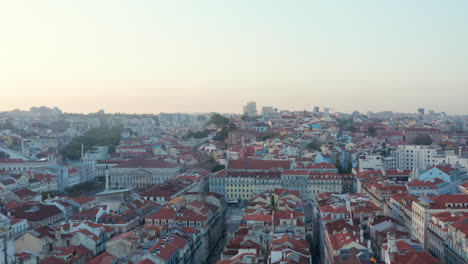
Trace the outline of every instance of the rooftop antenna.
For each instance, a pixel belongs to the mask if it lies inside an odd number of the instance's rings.
[[[248,168],[248,161],[247,152],[245,144],[244,144],[243,148],[244,156],[244,169],[247,170]]]
[[[81,145],[81,158],[80,159],[82,163],[83,161],[84,150],[84,146],[82,143]]]

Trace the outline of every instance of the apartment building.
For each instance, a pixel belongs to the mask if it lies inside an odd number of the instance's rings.
[[[143,188],[162,183],[171,178],[174,178],[180,171],[179,165],[161,160],[130,160],[121,163],[109,169],[109,187],[113,189],[132,188]]]
[[[417,200],[412,202],[412,227],[411,229],[413,237],[421,242],[426,250],[429,248],[429,243],[428,232],[429,222],[434,214],[445,212],[455,213],[456,212],[468,212],[468,195],[462,195],[442,195],[431,198],[425,197],[421,197]]]

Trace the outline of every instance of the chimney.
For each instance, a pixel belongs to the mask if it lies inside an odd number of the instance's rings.
[[[360,229],[360,242],[363,243],[364,243],[364,230],[362,229]]]
[[[7,214],[8,217],[11,217],[11,211],[8,211]]]
[[[81,154],[80,161],[83,162],[84,150],[84,146],[85,145],[81,144]]]
[[[391,253],[396,252],[396,237],[394,232],[391,231],[387,233],[387,234],[388,252]]]
[[[105,190],[108,191],[109,189],[109,170],[107,169],[105,169]]]
[[[55,239],[56,240],[61,240],[61,231],[62,230],[58,229],[54,231]]]

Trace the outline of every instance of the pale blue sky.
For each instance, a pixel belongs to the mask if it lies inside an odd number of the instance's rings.
[[[389,110],[414,113],[418,107],[468,115],[468,1],[404,0],[380,1],[376,0],[308,1],[265,1],[255,0],[171,1],[62,0],[20,1],[0,0],[0,86],[1,98],[0,111],[40,105],[57,106],[66,111],[91,112],[103,108],[110,112],[150,113],[169,112],[202,112],[206,111],[239,112],[247,101],[256,100],[258,106],[269,105],[284,109],[298,110],[311,109],[314,105],[329,106],[338,111],[372,111]]]

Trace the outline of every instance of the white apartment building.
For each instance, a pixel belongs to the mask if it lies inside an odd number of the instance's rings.
[[[444,161],[444,156],[438,155],[436,147],[432,146],[412,145],[400,145],[393,154],[395,159],[395,169],[418,170],[425,170],[429,167],[437,165]]]
[[[246,115],[250,117],[256,116],[257,114],[256,102],[252,101],[250,102],[249,102],[243,107],[243,111],[244,115]]]
[[[429,247],[428,238],[428,232],[429,222],[433,214],[444,212],[468,212],[468,195],[461,195],[442,195],[431,198],[424,197],[420,197],[417,201],[413,201],[412,206],[412,223],[411,232],[413,237],[421,242],[427,251]]]
[[[410,145],[400,145],[392,154],[392,159],[394,160],[387,161],[387,157],[383,159],[383,166],[387,169],[408,169],[416,171],[424,171],[431,167],[435,166],[441,163],[446,163],[455,166],[461,166],[468,170],[468,158],[464,158],[456,155],[453,151],[444,153],[438,153],[438,149],[434,146]]]
[[[28,171],[32,169],[44,168],[45,167],[54,165],[58,164],[56,160],[38,161],[27,161],[19,159],[0,159],[0,172],[10,173],[19,173]]]
[[[385,169],[383,159],[384,158],[380,155],[361,155],[358,157],[359,163],[359,172],[370,169],[379,170]]]
[[[173,178],[179,174],[180,170],[179,165],[161,160],[130,160],[124,162],[109,169],[109,187],[112,189],[135,188],[143,188],[162,183],[171,178]]]
[[[98,159],[99,160],[105,160],[109,158],[108,151],[109,151],[107,146],[94,146],[84,154],[82,158],[82,163],[87,164],[91,166],[92,170],[93,177],[97,177],[97,171],[96,167]]]

